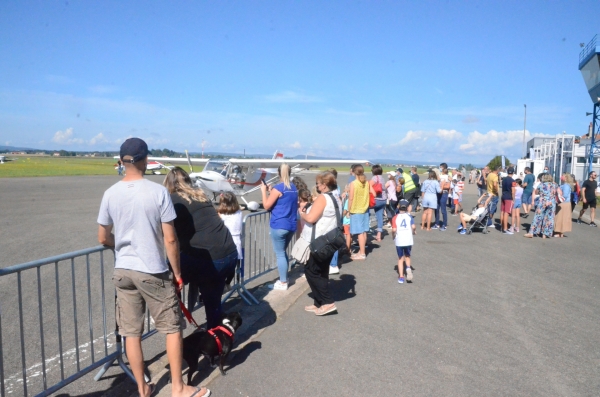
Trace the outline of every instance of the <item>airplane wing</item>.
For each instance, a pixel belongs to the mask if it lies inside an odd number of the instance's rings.
[[[158,157],[150,157],[149,155],[148,160],[151,161],[156,161],[164,163],[183,164],[188,164],[188,158],[183,157],[183,158]],[[193,164],[205,164],[207,163],[209,159],[189,158],[189,162]]]
[[[188,158],[184,157],[180,158],[162,157],[155,157],[149,156],[148,159],[150,161],[156,161],[162,163],[184,164],[188,164]],[[206,164],[210,159],[189,158],[189,162],[193,164]],[[120,156],[114,156],[114,159],[120,159]]]
[[[322,160],[300,159],[302,160],[294,159],[278,159],[274,160],[260,159],[228,159],[231,164],[243,166],[251,166],[257,168],[276,168],[283,163],[287,163],[292,169],[298,168],[307,169],[325,167],[349,167],[354,164],[368,165],[373,164],[367,160]]]

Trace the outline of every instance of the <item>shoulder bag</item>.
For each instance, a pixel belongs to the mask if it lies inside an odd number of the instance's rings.
[[[310,243],[300,236],[296,241],[292,249],[291,254],[292,258],[294,258],[297,262],[302,264],[306,264],[310,255]]]
[[[336,213],[337,226],[333,229],[325,234],[315,239],[317,223],[318,221],[313,224],[310,246],[310,253],[316,261],[323,262],[331,259],[335,252],[345,247],[345,237],[343,233],[343,227],[340,214],[339,207],[337,202],[331,193],[326,193],[332,199]]]
[[[383,188],[381,183],[380,176],[377,176],[377,180],[375,181],[374,182],[372,186],[376,196],[378,197],[381,196],[382,192],[383,192]]]

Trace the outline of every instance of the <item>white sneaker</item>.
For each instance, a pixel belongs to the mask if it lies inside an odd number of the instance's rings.
[[[329,274],[339,274],[339,267],[337,266],[330,266],[329,270]]]
[[[406,280],[408,281],[412,281],[413,277],[412,269],[409,267],[407,267],[406,270]]]
[[[288,289],[288,282],[284,283],[278,280],[273,284],[268,285],[268,288],[274,290],[280,290],[284,291]]]

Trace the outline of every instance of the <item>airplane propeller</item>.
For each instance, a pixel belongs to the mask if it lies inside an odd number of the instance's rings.
[[[189,154],[187,150],[185,150],[186,155],[189,167],[190,167],[190,173],[193,173],[193,169]]]

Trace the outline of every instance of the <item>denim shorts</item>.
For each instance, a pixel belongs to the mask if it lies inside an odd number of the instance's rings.
[[[438,198],[427,195],[425,195],[422,202],[422,207],[425,208],[437,209],[437,199]]]
[[[521,200],[516,200],[514,201],[514,205],[513,209],[517,209],[521,208],[522,203]]]

